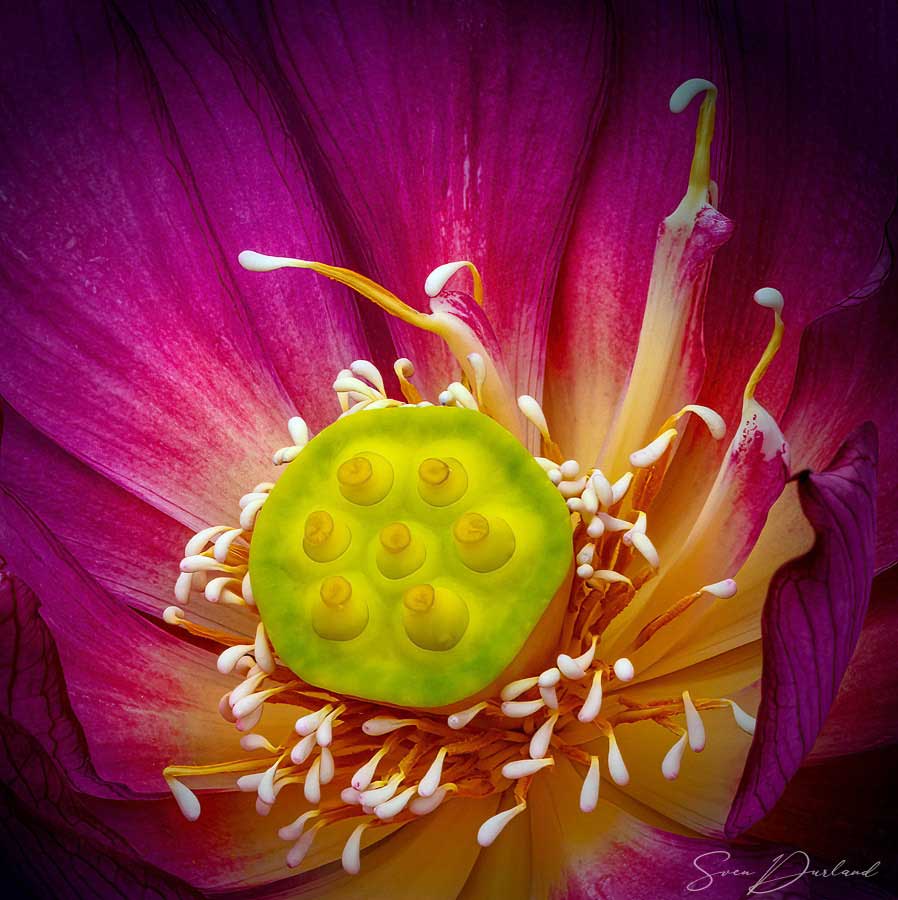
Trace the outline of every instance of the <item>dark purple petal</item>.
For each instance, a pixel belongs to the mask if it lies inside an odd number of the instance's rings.
[[[40,617],[38,598],[21,580],[5,572],[0,573],[0,838],[7,861],[5,879],[20,879],[22,887],[46,897],[194,897],[194,893],[183,883],[139,859],[122,835],[97,820],[74,788],[108,799],[129,797],[131,792],[121,786],[101,781],[90,761],[85,737],[69,701],[53,637]]]
[[[893,260],[892,244],[898,235],[898,219],[892,219],[890,239],[871,285],[864,292],[814,321],[803,333],[796,379],[782,425],[793,452],[793,470],[821,468],[844,439],[859,423],[869,420],[876,424],[879,438],[877,529],[877,570],[883,569],[898,560],[898,437],[894,401],[898,391],[898,273]]]
[[[857,753],[886,745],[898,745],[898,655],[894,651],[898,638],[898,567],[894,567],[874,578],[870,604],[857,645],[823,728],[808,759],[815,762],[833,757]]]
[[[876,437],[874,426],[865,425],[849,437],[825,473],[801,475],[799,489],[803,510],[816,532],[816,543],[806,555],[783,566],[772,581],[762,619],[763,653],[762,697],[755,736],[743,776],[727,822],[727,833],[737,835],[769,812],[815,742],[853,652],[866,613],[873,574]]]

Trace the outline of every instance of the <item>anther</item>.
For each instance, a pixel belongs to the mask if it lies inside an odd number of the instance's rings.
[[[165,608],[163,615],[163,619],[166,624],[173,625],[177,625],[184,621],[183,612],[178,606],[170,606]]]
[[[695,752],[700,752],[704,749],[706,738],[704,725],[700,715],[692,700],[688,691],[684,691],[682,695],[684,706],[688,736],[690,748]]]
[[[382,820],[389,820],[402,812],[416,794],[416,787],[409,787],[397,795],[390,799],[377,805],[374,810],[377,817]]]
[[[328,746],[322,746],[319,758],[320,763],[319,776],[321,785],[327,785],[332,781],[335,774],[335,762],[331,751]]]
[[[586,674],[585,669],[571,657],[567,654],[559,654],[556,660],[557,667],[565,677],[570,680],[581,680]]]
[[[369,618],[368,605],[364,598],[354,591],[349,581],[341,575],[332,575],[322,580],[319,591],[319,598],[312,603],[310,616],[313,629],[323,639],[337,641],[347,641],[356,637],[366,628]]]
[[[412,799],[409,805],[409,809],[415,816],[422,816],[431,813],[442,804],[449,792],[448,787],[440,787],[434,794],[427,798],[421,797],[417,797]]]
[[[531,776],[544,768],[554,765],[554,759],[550,757],[538,759],[530,759],[516,760],[505,764],[502,768],[501,772],[502,776],[510,780],[515,780]]]
[[[756,718],[747,713],[737,704],[731,700],[726,701],[730,706],[735,720],[740,729],[750,735],[754,735],[756,728]]]
[[[337,469],[337,479],[340,490],[344,497],[357,505],[368,506],[378,503],[389,493],[393,483],[393,469],[389,462],[381,455],[371,452],[364,452],[346,460]]]
[[[295,841],[301,836],[308,821],[320,815],[320,810],[314,809],[303,813],[298,818],[288,825],[281,828],[278,832],[278,836],[285,841]]]
[[[374,808],[392,798],[396,793],[403,778],[402,773],[397,773],[390,777],[386,784],[381,787],[367,790],[362,792],[360,798],[363,805]]]
[[[586,723],[593,722],[600,712],[603,698],[602,681],[603,672],[600,668],[594,674],[592,683],[586,699],[583,704],[578,714],[579,721]]]
[[[363,378],[373,385],[381,396],[386,396],[386,388],[380,371],[370,362],[366,360],[356,360],[350,364],[350,371],[359,378]]]
[[[461,260],[443,264],[437,267],[427,276],[424,286],[424,290],[428,297],[433,298],[437,297],[443,290],[448,281],[461,269],[467,267],[471,273],[473,280],[473,294],[476,304],[483,306],[483,286],[481,277],[477,269],[471,261]]]
[[[320,767],[320,755],[313,762],[307,773],[304,785],[304,797],[311,805],[319,805],[321,798]]]
[[[631,465],[637,468],[647,468],[658,462],[666,451],[678,433],[676,429],[670,428],[657,437],[645,447],[630,454],[629,460]]]
[[[629,774],[618,746],[613,730],[609,726],[608,733],[609,746],[608,755],[608,771],[613,781],[620,786],[626,786],[629,782]]]
[[[526,809],[526,803],[522,802],[517,805],[509,809],[492,816],[481,825],[478,831],[477,838],[478,844],[482,847],[487,847],[491,845],[510,821]]]
[[[463,564],[474,571],[485,573],[498,569],[510,559],[515,549],[515,537],[508,523],[502,518],[495,516],[489,518],[479,513],[471,511],[466,513],[457,520],[453,528],[456,549]]]
[[[501,710],[504,715],[510,718],[525,718],[536,713],[546,705],[543,699],[538,700],[524,701],[507,701],[502,703]]]
[[[415,645],[425,650],[442,652],[452,649],[462,638],[468,627],[470,615],[466,602],[454,592],[442,587],[435,588],[427,583],[409,588],[403,596],[402,622],[407,636]]]
[[[593,754],[590,758],[590,765],[581,790],[579,804],[582,812],[587,813],[594,811],[598,803],[600,781],[599,758]]]
[[[745,400],[752,400],[758,385],[778,351],[782,342],[785,328],[781,314],[784,307],[783,295],[776,289],[767,287],[759,290],[754,294],[754,301],[759,305],[773,310],[775,319],[773,332],[768,344],[761,358],[752,373],[745,388],[744,395]]]
[[[316,823],[301,836],[288,853],[286,859],[288,867],[294,868],[300,865],[310,849],[317,833],[324,823]]]
[[[616,678],[623,682],[628,682],[632,680],[635,674],[635,670],[631,661],[625,657],[621,657],[613,664],[613,670]]]
[[[450,715],[446,718],[448,727],[454,730],[459,730],[467,726],[481,711],[487,707],[487,703],[482,701],[464,710]]]
[[[230,674],[233,670],[242,656],[254,650],[254,645],[242,644],[233,646],[224,651],[219,655],[217,663],[218,671],[222,674]]]
[[[515,699],[538,684],[541,676],[534,676],[516,680],[506,685],[501,691],[500,695],[501,701],[511,701]]]
[[[408,526],[402,522],[394,522],[384,527],[380,532],[376,560],[378,568],[385,577],[393,580],[405,577],[413,573],[423,565],[426,557],[426,548],[423,540],[414,537]]]
[[[373,755],[371,759],[355,772],[351,779],[351,784],[354,789],[361,792],[367,789],[371,783],[379,763],[387,752],[387,748],[382,748]]]
[[[447,752],[445,748],[440,748],[436,757],[419,783],[417,790],[418,794],[423,797],[429,797],[434,794],[439,786],[444,762]]]
[[[365,822],[359,825],[352,831],[344,846],[341,857],[341,861],[342,867],[347,874],[354,875],[359,873],[361,867],[360,852],[361,839],[364,831],[368,828],[370,823]]]
[[[319,563],[330,562],[338,558],[345,552],[351,542],[351,534],[345,523],[335,521],[331,514],[324,510],[318,510],[310,513],[307,517],[304,525],[303,542],[303,550],[309,558]]]
[[[201,806],[199,800],[193,792],[179,781],[171,777],[165,779],[172,794],[183,816],[189,821],[197,821],[201,812]]]
[[[382,736],[404,727],[412,726],[417,724],[417,720],[413,719],[399,719],[378,716],[367,720],[363,723],[362,728],[363,732],[369,736]]]
[[[315,732],[312,732],[295,744],[291,751],[291,761],[297,765],[302,765],[311,755],[314,749],[317,744]]]
[[[297,719],[294,727],[297,734],[301,736],[306,736],[315,732],[326,716],[331,712],[333,708],[332,704],[327,704],[318,710],[303,716]]]
[[[668,780],[674,780],[678,777],[685,750],[688,735],[684,732],[666,754],[662,762],[661,768],[663,776]]]
[[[533,735],[530,742],[528,751],[531,759],[540,759],[546,756],[551,742],[553,731],[559,717],[558,713],[553,713],[540,727]]]
[[[435,458],[431,457],[422,461],[418,469],[418,493],[424,501],[432,506],[439,507],[447,506],[455,502],[467,492],[468,482],[467,474],[461,463],[455,458]]]
[[[701,105],[696,132],[694,153],[689,178],[689,187],[679,209],[684,207],[694,214],[695,210],[707,201],[710,184],[710,149],[713,136],[717,88],[713,83],[704,79],[694,78],[683,83],[675,90],[670,99],[670,110],[675,113],[682,113],[699,93],[705,92],[706,95]]]

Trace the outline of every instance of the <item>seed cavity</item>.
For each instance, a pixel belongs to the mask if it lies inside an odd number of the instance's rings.
[[[316,562],[324,563],[333,561],[340,557],[347,549],[351,540],[351,532],[345,523],[335,521],[332,515],[324,510],[316,510],[307,516],[304,527],[303,540],[303,550],[308,557]]]
[[[466,471],[460,461],[452,457],[444,458],[431,457],[422,461],[418,469],[418,493],[424,501],[434,507],[444,507],[456,502],[466,493],[468,486],[468,479]]]
[[[376,562],[379,570],[385,577],[394,580],[403,578],[417,571],[423,564],[426,558],[426,543],[419,537],[414,536],[408,526],[402,522],[394,522],[384,527],[381,531],[379,537],[380,544],[376,556]]]
[[[318,598],[313,602],[311,613],[311,622],[316,633],[324,639],[334,641],[346,641],[357,637],[367,626],[369,614],[367,602],[353,590],[350,582],[344,576],[334,575],[326,578],[321,582]]]
[[[403,625],[408,638],[421,649],[433,651],[446,651],[456,646],[466,632],[469,622],[469,611],[466,602],[454,592],[441,587],[434,588],[431,584],[419,584],[407,590],[403,596]]]
[[[511,528],[504,519],[494,516],[489,518],[475,511],[464,513],[456,522],[453,528],[453,535],[458,555],[465,566],[474,571],[484,573],[493,571],[504,565],[513,555],[515,548],[515,538]]]
[[[382,456],[373,452],[364,452],[342,462],[338,468],[336,475],[340,491],[347,500],[360,506],[371,506],[383,500],[392,488],[394,475],[392,465]]]

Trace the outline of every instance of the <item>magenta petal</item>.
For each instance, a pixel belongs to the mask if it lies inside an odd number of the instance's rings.
[[[894,350],[898,341],[898,276],[889,246],[884,253],[880,268],[888,274],[884,281],[876,282],[865,292],[812,322],[802,336],[798,369],[789,404],[782,425],[792,447],[794,468],[818,469],[823,466],[843,440],[859,423],[869,420],[876,424],[879,438],[877,533],[877,567],[878,571],[898,560],[898,439],[894,403],[898,390],[898,356]],[[898,236],[898,220],[892,221],[891,240]]]
[[[225,679],[216,671],[214,655],[170,634],[113,600],[92,581],[47,530],[6,488],[0,488],[0,553],[14,571],[35,591],[41,602],[40,614],[55,641],[72,707],[83,728],[95,770],[106,781],[119,783],[138,793],[164,794],[162,767],[183,758],[200,763],[221,759],[222,749],[235,744],[233,729],[217,715],[217,701],[234,681]]]
[[[84,8],[51,14],[20,10],[6,24],[0,69],[5,88],[2,229],[10,237],[0,260],[0,372],[6,397],[21,414],[79,458],[164,511],[191,525],[219,520],[241,493],[270,475],[270,453],[287,442],[286,418],[299,410],[318,428],[340,411],[330,387],[336,370],[367,351],[353,299],[327,284],[302,284],[280,273],[265,277],[240,270],[236,254],[248,245],[329,256],[333,242],[293,140],[285,140],[278,110],[232,41],[219,45],[184,13],[170,12],[151,22],[144,11],[128,22],[124,13]]]
[[[7,891],[20,880],[24,896],[138,897],[151,895],[185,898],[195,895],[185,884],[138,859],[125,839],[95,818],[76,791],[108,799],[128,797],[131,793],[122,786],[106,783],[97,775],[89,758],[85,736],[69,702],[64,677],[52,636],[40,617],[38,597],[16,577],[4,572],[0,578],[0,784],[0,835],[5,851],[4,879]]]
[[[705,400],[728,419],[755,359],[733,353],[738,347],[764,347],[769,325],[752,306],[751,294],[768,284],[784,293],[788,338],[766,378],[760,398],[776,417],[784,409],[798,356],[797,336],[806,324],[862,286],[876,261],[884,228],[894,203],[898,145],[894,123],[898,117],[898,94],[885,86],[898,82],[898,59],[894,51],[898,8],[888,0],[866,4],[862,14],[845,4],[779,3],[736,4],[722,11],[718,24],[726,75],[721,81],[721,126],[720,209],[736,222],[734,236],[712,273],[704,326],[708,359]]]
[[[803,510],[818,535],[814,546],[806,555],[783,566],[772,581],[762,619],[763,653],[762,697],[755,736],[737,796],[733,803],[725,830],[733,836],[750,827],[773,807],[786,785],[814,744],[853,652],[867,608],[873,571],[876,436],[874,426],[866,425],[849,437],[825,473],[802,475],[798,486]]]
[[[351,266],[376,279],[411,305],[422,306],[424,280],[434,267],[453,260],[470,259],[483,273],[486,310],[508,355],[509,372],[518,392],[538,394],[542,378],[545,338],[557,268],[604,88],[606,21],[596,5],[486,4],[475,2],[410,6],[401,4],[339,2],[319,7],[297,3],[260,22],[249,12],[240,20],[247,42],[258,55],[258,66],[282,82],[284,115],[308,125],[320,170],[319,188],[359,258],[321,260]],[[436,346],[434,339],[391,321],[397,343],[431,385],[444,386],[453,369],[426,372]]]

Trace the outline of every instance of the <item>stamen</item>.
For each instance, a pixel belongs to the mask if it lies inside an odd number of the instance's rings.
[[[519,679],[508,684],[501,690],[500,697],[502,701],[511,701],[515,699],[538,684],[541,676],[530,677]]]
[[[603,670],[599,669],[594,673],[592,684],[585,700],[578,715],[579,722],[587,723],[592,722],[600,714],[603,696],[601,679],[603,675]]]
[[[254,655],[258,666],[265,672],[269,674],[273,673],[276,667],[270,644],[268,640],[264,624],[260,621],[257,627],[254,646]]]
[[[579,805],[582,812],[587,813],[594,811],[597,805],[599,797],[600,777],[599,758],[593,754],[590,758],[590,763],[589,768],[581,789]]]
[[[454,713],[448,716],[447,721],[448,727],[454,730],[459,730],[467,726],[481,711],[487,707],[487,703],[484,701],[457,713]]]
[[[561,681],[561,671],[556,667],[550,667],[542,672],[538,677],[537,682],[540,688],[547,688],[556,686]]]
[[[478,844],[482,847],[487,847],[491,845],[510,821],[526,809],[526,802],[522,802],[505,811],[499,813],[486,820],[480,827],[478,831],[477,838]]]
[[[317,821],[308,831],[303,834],[290,850],[287,855],[286,860],[288,867],[294,868],[300,865],[310,849],[319,829],[326,823]]]
[[[375,813],[378,818],[382,820],[388,820],[396,816],[404,810],[416,793],[416,787],[409,787],[404,790],[393,798],[379,804],[375,808]]]
[[[560,451],[550,434],[544,412],[538,402],[531,395],[522,395],[517,398],[518,406],[521,412],[528,421],[536,427],[543,439],[546,450],[551,457],[560,458]]]
[[[763,377],[781,345],[785,327],[781,315],[784,305],[783,295],[777,289],[768,287],[758,290],[754,295],[754,300],[759,305],[773,310],[775,319],[773,333],[763,354],[751,375],[745,389],[744,396],[745,400],[753,400],[757,386]]]
[[[732,700],[724,701],[729,704],[732,710],[734,718],[738,726],[746,733],[753,736],[756,729],[756,719],[747,713],[737,704]]]
[[[433,795],[439,786],[440,779],[442,775],[443,764],[447,753],[446,748],[440,748],[435,759],[420,782],[417,789],[418,794],[422,797],[429,797]]]
[[[670,111],[676,114],[683,112],[697,95],[702,92],[706,94],[700,109],[697,126],[693,159],[689,179],[689,187],[681,205],[695,210],[706,202],[710,185],[710,146],[713,138],[717,89],[713,83],[704,79],[694,78],[683,83],[672,94],[670,101]]]
[[[417,404],[421,403],[422,398],[420,393],[410,380],[414,375],[414,367],[410,360],[406,358],[399,358],[394,364],[394,372],[400,384],[400,389],[404,397],[408,403]]]
[[[307,774],[304,784],[304,797],[310,804],[317,805],[321,802],[321,794],[320,771],[321,761],[319,756],[313,762]]]
[[[616,677],[623,682],[628,682],[632,680],[635,674],[634,666],[628,658],[622,657],[617,660],[613,666],[613,670]]]
[[[297,734],[302,736],[306,736],[315,732],[324,719],[333,709],[333,704],[327,704],[315,712],[308,714],[297,719],[294,727]]]
[[[467,388],[459,382],[453,382],[449,384],[447,389],[457,405],[467,409],[478,411],[479,407],[475,398]]]
[[[629,774],[619,749],[613,729],[609,726],[607,732],[607,736],[609,741],[608,760],[608,767],[609,773],[613,781],[620,786],[626,786],[629,782]]]
[[[542,769],[550,766],[554,766],[554,759],[550,757],[549,758],[516,760],[505,764],[502,768],[501,772],[504,777],[510,780],[515,780],[531,776],[535,774]]]
[[[356,360],[350,364],[350,371],[359,378],[363,378],[373,385],[381,396],[386,397],[386,390],[382,375],[378,369],[370,362],[366,360]]]
[[[240,738],[240,745],[242,749],[248,752],[252,752],[258,750],[265,750],[271,753],[277,752],[277,748],[269,742],[270,741],[260,734],[248,734]]]
[[[643,448],[631,453],[629,459],[631,465],[637,468],[646,468],[658,462],[666,451],[678,433],[676,429],[669,428]]]
[[[471,368],[472,374],[472,380],[474,388],[474,395],[479,406],[483,407],[483,388],[487,375],[486,365],[481,354],[475,352],[467,355],[467,360]]]
[[[360,768],[351,778],[351,784],[354,789],[361,792],[366,790],[370,785],[376,771],[377,766],[388,751],[388,747],[383,747],[374,754],[371,759]]]
[[[567,654],[559,654],[556,661],[557,666],[566,679],[573,680],[579,680],[585,677],[586,671],[580,664]]]
[[[378,716],[367,720],[363,723],[362,728],[363,732],[369,736],[383,736],[404,727],[408,727],[419,723],[416,719],[398,719],[387,717]]]
[[[424,290],[428,297],[434,298],[440,294],[448,282],[460,269],[467,267],[471,273],[473,280],[473,294],[476,304],[483,306],[483,286],[480,273],[471,261],[462,260],[443,264],[434,269],[425,280]]]
[[[442,786],[434,794],[427,798],[419,797],[412,799],[409,805],[409,810],[417,816],[422,816],[432,812],[441,805],[449,793],[449,786]]]
[[[166,777],[165,780],[183,816],[189,821],[197,821],[201,812],[201,806],[199,800],[193,792],[175,778]]]
[[[720,440],[725,436],[726,426],[722,417],[715,411],[707,406],[688,404],[667,420],[662,427],[662,431],[672,428],[682,417],[689,413],[697,415],[705,424],[713,439]]]
[[[359,873],[361,865],[360,854],[360,849],[362,834],[371,824],[366,822],[359,825],[354,829],[347,840],[342,852],[341,863],[344,870],[347,874],[354,875]]]
[[[281,839],[285,841],[296,841],[302,834],[306,823],[312,819],[320,816],[320,810],[314,809],[303,813],[292,823],[279,829],[278,834]]]
[[[239,660],[244,654],[255,651],[254,645],[246,644],[238,644],[227,649],[220,654],[218,658],[217,665],[218,671],[225,676],[233,671]]]
[[[319,774],[320,783],[325,786],[332,781],[335,774],[335,765],[333,756],[328,746],[322,746],[319,758],[320,763]]]
[[[183,612],[178,606],[168,606],[163,612],[163,620],[166,624],[173,625],[177,625],[187,620],[183,619]]]
[[[634,476],[632,472],[627,472],[612,485],[612,489],[613,505],[619,503],[627,493],[632,483]]]
[[[375,808],[381,804],[391,799],[396,793],[403,778],[402,773],[397,773],[390,777],[387,783],[381,787],[367,790],[362,792],[360,798],[363,805]]]
[[[559,704],[556,690],[554,686],[546,687],[540,686],[539,691],[543,703],[550,709],[558,709]]]
[[[663,759],[661,768],[663,776],[668,780],[674,780],[678,777],[687,741],[687,733],[684,732],[667,753]]]
[[[684,691],[682,695],[686,720],[689,743],[691,749],[695,752],[700,752],[704,749],[706,737],[705,730],[701,717],[692,700],[688,691]]]
[[[291,752],[291,760],[294,764],[299,765],[303,764],[311,755],[317,743],[315,733],[313,732],[305,737],[294,745]]]
[[[541,759],[546,756],[550,745],[554,728],[559,718],[559,713],[553,713],[534,734],[529,745],[529,754],[532,759]]]
[[[502,703],[501,711],[506,716],[510,718],[525,718],[536,713],[546,705],[543,699],[528,701],[508,701]]]

